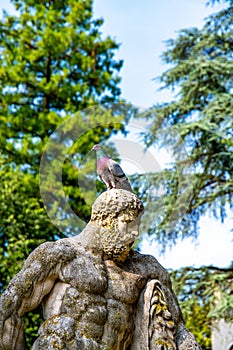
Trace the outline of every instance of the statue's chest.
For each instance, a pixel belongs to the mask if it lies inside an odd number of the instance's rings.
[[[113,298],[125,304],[134,304],[137,300],[141,291],[146,283],[146,278],[138,274],[133,273],[125,270],[117,266],[114,261],[106,260],[105,263],[106,268],[108,277],[108,284],[107,297]]]
[[[81,292],[96,294],[104,296],[108,299],[109,298],[117,300],[125,304],[134,304],[137,300],[140,293],[146,283],[146,278],[140,275],[125,270],[117,266],[116,262],[109,260],[103,261],[101,256],[86,252],[72,261],[62,267],[61,270],[60,277],[61,281],[69,284]]]
[[[107,273],[106,268],[103,262],[101,257],[88,252],[77,257],[72,261],[62,266],[60,276],[61,281],[69,284],[76,289],[82,292],[88,293],[92,293],[102,295],[106,292],[108,283],[107,282]]]

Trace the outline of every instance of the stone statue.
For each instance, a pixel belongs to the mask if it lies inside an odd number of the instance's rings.
[[[0,300],[0,350],[25,350],[24,334],[22,316],[27,312],[42,304],[45,321],[38,330],[39,335],[32,347],[33,350],[50,350],[54,349],[73,350],[201,350],[192,334],[185,329],[181,312],[176,297],[173,292],[168,272],[164,269],[154,257],[141,254],[130,249],[139,233],[138,228],[143,210],[143,206],[139,199],[131,192],[120,189],[113,189],[100,195],[93,205],[91,219],[83,231],[79,236],[42,244],[29,255],[22,269],[12,280]]]

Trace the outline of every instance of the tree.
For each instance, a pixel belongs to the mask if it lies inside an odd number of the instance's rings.
[[[92,19],[92,1],[79,1],[71,0],[45,1],[14,0],[13,2],[20,14],[19,18],[5,14],[1,24],[1,54],[0,58],[1,66],[1,126],[4,132],[0,140],[0,146],[7,156],[8,160],[17,164],[29,166],[31,171],[37,171],[41,153],[46,142],[51,134],[66,115],[86,108],[97,103],[117,100],[120,93],[118,86],[119,80],[117,73],[123,62],[114,60],[114,51],[119,47],[110,37],[102,41],[99,28],[104,21]]]
[[[168,146],[173,152],[174,162],[172,166],[157,174],[151,174],[150,196],[153,196],[152,190],[164,186],[164,195],[160,197],[157,206],[163,206],[157,223],[149,228],[151,233],[160,232],[160,239],[165,243],[169,240],[179,237],[181,231],[183,236],[191,236],[198,233],[198,221],[201,216],[207,213],[211,213],[223,221],[227,214],[227,210],[232,210],[233,188],[232,174],[233,154],[233,122],[232,113],[233,101],[232,94],[233,82],[232,77],[233,61],[232,57],[233,49],[232,33],[233,13],[233,3],[229,1],[228,7],[215,14],[211,15],[202,29],[193,28],[181,30],[177,39],[167,41],[168,49],[162,56],[165,63],[169,64],[169,69],[162,74],[159,81],[164,88],[171,88],[177,91],[176,99],[168,103],[159,104],[140,116],[147,118],[152,125],[149,131],[145,135],[145,142],[147,146],[158,144]],[[179,224],[173,227],[171,218],[177,219],[178,212],[183,213],[179,218]],[[182,188],[188,189],[186,198]],[[143,195],[148,197],[148,192]],[[185,203],[185,208],[181,207]]]
[[[88,220],[90,212],[90,207],[79,188],[76,176],[89,166],[81,162],[93,145],[109,138],[111,134],[123,129],[123,125],[120,121],[121,107],[117,110],[112,103],[120,100],[120,90],[118,86],[120,79],[118,74],[123,62],[115,60],[114,55],[119,45],[109,37],[102,39],[100,31],[103,19],[93,19],[92,0],[44,0],[40,1],[26,0],[13,0],[18,15],[12,16],[5,12],[0,23],[0,139],[0,153],[1,157],[0,172],[1,183],[0,200],[1,277],[0,286],[1,291],[20,268],[26,256],[42,242],[64,237],[64,233],[50,222],[41,199],[39,184],[39,168],[42,155],[51,136],[61,123],[67,123],[57,141],[67,142],[71,140],[61,140],[65,136],[72,136],[70,129],[77,122],[84,133],[79,140],[72,140],[73,144],[66,156],[62,171],[64,190],[69,199],[71,207],[77,212],[83,221]],[[109,103],[98,113],[84,113],[78,112],[101,103]],[[32,315],[33,323],[26,318],[27,324],[34,324],[33,329],[28,327],[28,337],[34,337],[38,321],[38,315]],[[105,112],[109,114],[111,109],[111,122],[100,123],[106,120]],[[48,179],[55,181],[49,173]],[[56,153],[52,161],[56,163]],[[103,114],[102,120],[97,119]],[[94,158],[89,161],[93,164]]]
[[[208,266],[197,268],[190,266],[175,271],[171,271],[171,276],[175,293],[178,295],[179,302],[185,319],[187,328],[193,333],[203,350],[211,350],[211,332],[215,321],[221,318],[232,323],[233,315],[233,307],[232,292],[233,266],[226,268],[221,268],[214,266]]]
[[[52,240],[54,235],[55,229],[42,206],[42,201],[34,196],[32,189],[35,184],[34,179],[29,175],[13,169],[5,164],[1,159],[0,168],[0,179],[1,183],[0,190],[0,215],[1,219],[0,232],[0,290],[2,291],[7,285],[12,277],[18,272],[21,267],[23,262],[31,251],[34,248],[46,240]],[[36,338],[38,326],[41,322],[40,317],[40,310],[36,310],[38,311],[26,318],[27,331],[26,329],[27,336]]]
[[[148,119],[151,126],[144,136],[146,146],[157,145],[168,147],[172,153],[174,163],[159,173],[147,174],[147,186],[145,186],[145,179],[134,177],[134,181],[146,203],[144,230],[155,236],[163,245],[175,243],[178,237],[198,237],[198,223],[201,216],[208,213],[223,221],[232,212],[233,204],[233,94],[233,82],[232,78],[233,64],[233,43],[232,36],[233,14],[233,1],[226,1],[227,7],[207,18],[203,29],[192,28],[181,30],[176,39],[167,41],[167,50],[162,54],[163,61],[170,66],[159,79],[162,88],[171,88],[177,94],[172,102],[158,104],[140,116]],[[182,305],[189,327],[194,332],[204,349],[210,349],[211,319],[221,316],[229,321],[233,319],[232,308],[232,266],[225,270],[217,267],[206,267],[196,271],[192,267],[173,272],[175,288]],[[222,295],[222,289],[227,291],[226,295]]]

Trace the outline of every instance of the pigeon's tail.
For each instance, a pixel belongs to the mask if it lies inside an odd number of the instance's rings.
[[[130,184],[127,177],[125,176],[121,176],[123,177],[117,177],[117,180],[115,177],[116,182],[115,180],[115,186],[116,186],[115,188],[119,189],[123,189],[131,192],[134,193]]]

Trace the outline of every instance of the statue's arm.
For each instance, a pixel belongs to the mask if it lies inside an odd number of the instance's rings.
[[[159,280],[154,280],[149,281],[140,296],[138,304],[138,308],[135,323],[135,331],[133,341],[131,348],[133,350],[183,350],[187,349],[194,350],[201,350],[194,337],[185,327],[177,299],[172,290],[161,284]],[[171,313],[175,311],[175,315]]]
[[[49,293],[59,275],[60,266],[64,259],[69,259],[70,255],[69,248],[65,245],[50,242],[46,242],[33,251],[29,256],[20,272],[12,279],[4,293],[2,295],[0,301],[0,350],[22,350],[26,349],[24,341],[24,334],[22,317],[25,313],[34,309],[40,304],[44,296]]]
[[[148,277],[147,283],[140,295],[137,305],[137,310],[133,343],[131,347],[132,350],[183,350],[187,349],[194,350],[201,350],[194,337],[184,326],[184,321],[180,307],[176,296],[172,288],[172,285],[169,273],[154,257],[147,255],[141,255],[135,252],[132,261],[137,262],[137,266],[140,266],[140,274]]]
[[[176,350],[175,337],[175,325],[171,313],[168,308],[167,302],[162,285],[159,280],[155,279],[148,281],[140,296],[138,303],[133,342],[131,349],[134,350],[152,350],[156,349],[171,350]]]

